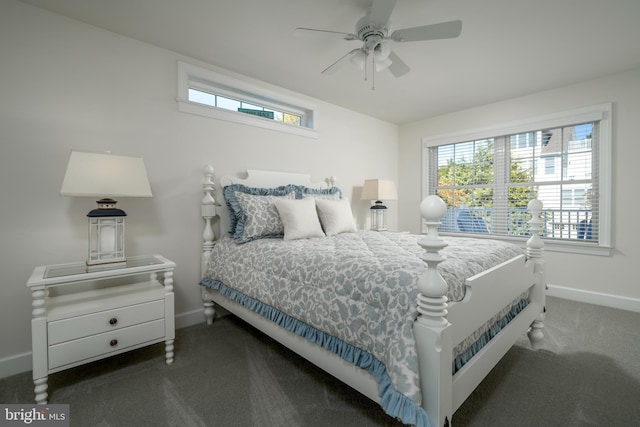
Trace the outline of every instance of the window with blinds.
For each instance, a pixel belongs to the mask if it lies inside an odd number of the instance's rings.
[[[425,144],[428,194],[437,194],[447,203],[448,211],[440,226],[440,231],[455,233],[512,237],[527,237],[529,232],[527,204],[533,197],[543,201],[543,237],[549,240],[572,243],[576,245],[607,245],[601,234],[603,204],[600,199],[602,182],[602,159],[601,123],[604,115],[585,115],[593,120],[574,122],[567,120],[569,124],[501,134],[441,144]],[[563,120],[552,120],[559,124]]]

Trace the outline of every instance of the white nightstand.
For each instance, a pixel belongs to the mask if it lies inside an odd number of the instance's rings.
[[[128,257],[126,265],[112,268],[107,265],[88,268],[84,262],[36,267],[27,283],[33,297],[32,326],[33,376],[35,387],[35,399],[37,403],[47,403],[47,380],[49,374],[141,347],[165,341],[166,364],[172,364],[175,335],[173,277],[175,263],[159,255]]]

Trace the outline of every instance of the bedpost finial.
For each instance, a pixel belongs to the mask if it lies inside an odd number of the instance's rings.
[[[209,190],[213,190],[213,185],[214,169],[212,165],[208,164],[206,164],[203,168],[203,181],[202,181],[204,188],[205,191]]]
[[[428,221],[438,221],[446,215],[447,209],[445,202],[437,195],[429,195],[421,201],[420,207],[421,215]]]
[[[528,210],[532,212],[541,212],[543,208],[543,205],[541,201],[537,199],[533,199],[529,201],[528,206]]]

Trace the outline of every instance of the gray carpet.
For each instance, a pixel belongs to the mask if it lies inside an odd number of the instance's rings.
[[[71,426],[119,427],[124,426],[334,426],[398,426],[402,424],[385,415],[377,405],[232,316],[216,319],[214,326],[198,325],[178,330],[176,340],[176,361],[171,367],[164,364],[163,345],[156,345],[59,373],[50,376],[50,403],[70,403]],[[640,314],[557,299],[549,298],[544,347],[538,353],[530,350],[526,338],[521,339],[454,415],[453,426],[640,426]],[[30,372],[0,380],[0,403],[31,403],[34,398]]]

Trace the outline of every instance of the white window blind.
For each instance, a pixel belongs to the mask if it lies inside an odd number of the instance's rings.
[[[563,125],[502,134],[496,129],[494,136],[456,141],[455,136],[431,140],[425,143],[427,194],[438,194],[447,204],[448,212],[440,227],[441,232],[509,237],[524,237],[529,236],[527,204],[533,197],[543,201],[543,237],[549,241],[568,242],[575,246],[608,246],[608,222],[603,221],[602,210],[609,212],[610,199],[608,195],[601,201],[603,181],[606,188],[610,179],[601,175],[610,169],[602,166],[603,152],[601,125],[609,126],[609,115],[581,115],[578,119],[592,119],[578,122],[568,117]],[[608,140],[605,136],[604,151],[610,151]],[[492,133],[485,131],[477,133],[487,135]],[[563,120],[553,120],[554,124]],[[604,223],[605,233],[601,232]]]

